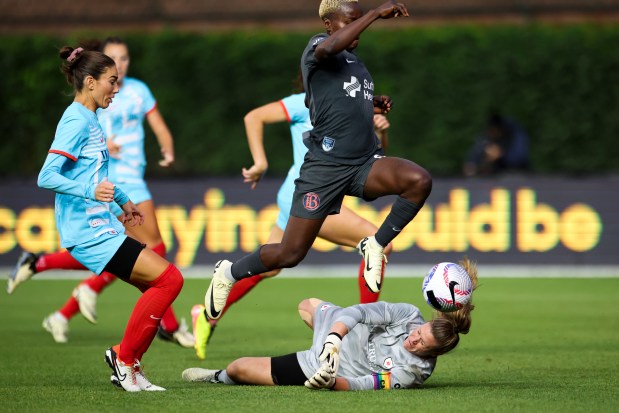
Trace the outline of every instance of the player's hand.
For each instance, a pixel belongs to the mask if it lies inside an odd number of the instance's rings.
[[[251,183],[251,189],[253,190],[257,185],[264,175],[266,171],[266,167],[262,167],[254,164],[248,169],[242,167],[243,183]]]
[[[388,120],[385,115],[379,114],[375,114],[374,117],[374,127],[376,131],[383,131],[389,128],[390,124]]]
[[[95,200],[102,202],[112,202],[114,199],[115,185],[107,180],[103,182],[99,183],[95,189]]]
[[[138,208],[132,201],[128,201],[128,202],[122,205],[121,208],[123,212],[119,218],[122,223],[129,226],[142,225],[144,221],[144,217],[142,213]]]
[[[314,375],[304,382],[305,387],[314,390],[325,389],[331,389],[335,384],[335,373],[334,373],[324,366],[321,366]]]
[[[175,160],[174,153],[169,151],[164,150],[166,149],[161,149],[162,158],[159,162],[160,167],[168,167],[172,165],[173,164]]]
[[[387,114],[391,110],[393,103],[390,97],[383,95],[373,97],[374,111],[375,114]]]
[[[119,159],[120,157],[121,146],[120,145],[115,143],[114,140],[117,136],[115,134],[108,137],[107,136],[106,142],[108,150],[109,153],[112,158]]]
[[[376,8],[376,9],[381,19],[386,19],[404,16],[407,17],[410,15],[405,5],[402,3],[397,2],[393,0],[389,0],[380,6]]]
[[[339,356],[342,340],[340,335],[336,333],[330,333],[327,337],[323,345],[322,351],[319,356],[319,360],[321,361],[322,365],[327,371],[331,371],[334,377],[338,370],[340,358]]]

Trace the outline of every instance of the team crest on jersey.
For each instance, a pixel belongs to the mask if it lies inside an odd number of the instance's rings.
[[[320,309],[321,312],[323,312],[332,307],[331,305],[323,304]]]
[[[356,97],[356,93],[360,91],[361,89],[361,85],[357,78],[355,76],[351,76],[351,81],[349,82],[344,82],[343,84],[343,88],[346,92],[348,96],[352,97]]]
[[[313,192],[309,192],[304,195],[303,200],[303,205],[306,210],[313,211],[317,209],[320,205],[320,199],[319,195]]]
[[[324,137],[322,141],[322,149],[326,152],[327,152],[331,151],[334,147],[335,143],[335,139],[328,137]]]
[[[393,361],[391,357],[387,357],[383,362],[383,367],[388,370],[392,368],[393,368]]]

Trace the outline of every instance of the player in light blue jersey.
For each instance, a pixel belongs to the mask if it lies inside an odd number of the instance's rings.
[[[301,319],[314,331],[311,349],[277,357],[243,357],[235,360],[222,370],[191,368],[183,371],[182,376],[186,381],[230,384],[277,385],[304,385],[311,389],[354,390],[383,390],[415,388],[423,384],[433,373],[438,357],[451,351],[459,344],[460,334],[468,334],[472,322],[471,313],[475,307],[471,301],[459,310],[449,313],[435,312],[432,320],[426,322],[417,307],[411,304],[380,302],[354,305],[344,308],[322,300],[312,298],[301,301],[298,308]],[[478,288],[477,266],[466,258],[459,263],[471,277],[473,289]]]
[[[264,125],[279,122],[289,122],[293,151],[293,164],[278,192],[277,201],[279,212],[276,222],[269,236],[268,243],[280,243],[289,218],[294,190],[294,182],[299,176],[300,169],[308,149],[303,142],[303,134],[312,128],[309,111],[304,102],[305,93],[296,93],[278,101],[272,102],[252,110],[244,118],[247,138],[254,163],[249,169],[243,168],[242,173],[245,182],[250,184],[254,190],[269,166],[264,147]],[[329,215],[317,236],[333,243],[354,248],[361,239],[376,232],[377,227],[347,207],[343,205],[339,215]],[[205,358],[206,345],[217,322],[208,318],[198,305],[192,311],[197,356],[201,359]],[[229,307],[243,297],[263,279],[277,275],[282,270],[278,269],[241,280],[233,286],[222,313],[226,312]],[[361,303],[376,302],[380,293],[373,293],[366,288],[363,276],[364,261],[362,260],[359,269],[358,283]],[[381,145],[385,146],[387,141],[387,129],[390,125],[384,115],[375,115],[375,129],[381,136]],[[386,254],[390,254],[391,248],[390,244],[386,250]],[[204,320],[205,316],[209,323]]]
[[[169,167],[174,161],[173,137],[157,107],[156,102],[147,85],[139,80],[126,76],[129,65],[129,54],[127,45],[118,37],[107,38],[103,43],[95,41],[87,48],[101,51],[113,59],[117,66],[119,91],[109,107],[97,109],[97,116],[105,134],[109,153],[109,180],[118,185],[135,202],[145,218],[144,225],[125,228],[127,233],[163,257],[167,252],[157,224],[154,204],[144,178],[146,161],[144,151],[144,119],[148,121],[158,140],[163,158],[159,163],[161,167]],[[97,324],[96,306],[98,295],[117,278],[112,274],[104,272],[98,276],[94,275],[80,282],[64,305],[44,319],[43,326],[52,336],[56,342],[63,343],[68,342],[68,322],[80,311],[90,323]],[[65,251],[39,255],[26,252],[21,256],[9,280],[9,293],[13,292],[17,285],[36,274],[49,270],[68,269],[85,269]],[[176,343],[186,348],[194,348],[195,341],[184,320],[178,321],[171,306],[165,313],[161,321],[158,336],[162,339]],[[120,216],[123,210],[111,203],[111,212],[116,216]]]
[[[63,114],[47,157],[38,177],[38,186],[56,192],[55,215],[61,243],[76,260],[95,273],[109,272],[143,291],[129,319],[121,343],[105,350],[105,359],[116,378],[115,384],[129,392],[166,390],[154,385],[147,379],[141,366],[141,361],[157,332],[159,322],[182,288],[184,278],[175,266],[137,240],[127,236],[121,222],[129,227],[142,225],[145,217],[126,194],[108,178],[109,153],[104,135],[95,113],[97,109],[108,107],[119,90],[117,65],[109,56],[97,51],[86,51],[81,48],[63,47],[59,52],[63,61],[62,70],[75,92],[75,99]],[[120,222],[110,210],[111,202],[121,207]]]

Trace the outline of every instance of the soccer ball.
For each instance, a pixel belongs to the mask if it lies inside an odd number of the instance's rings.
[[[442,262],[433,266],[423,280],[422,291],[426,301],[433,309],[443,312],[452,312],[460,309],[471,300],[473,288],[472,281],[466,270],[457,264],[449,262]]]

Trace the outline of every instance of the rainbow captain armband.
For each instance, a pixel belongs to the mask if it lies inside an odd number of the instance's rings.
[[[391,388],[391,373],[389,372],[382,372],[378,373],[374,373],[372,374],[374,381],[374,389],[377,390],[390,390]]]

